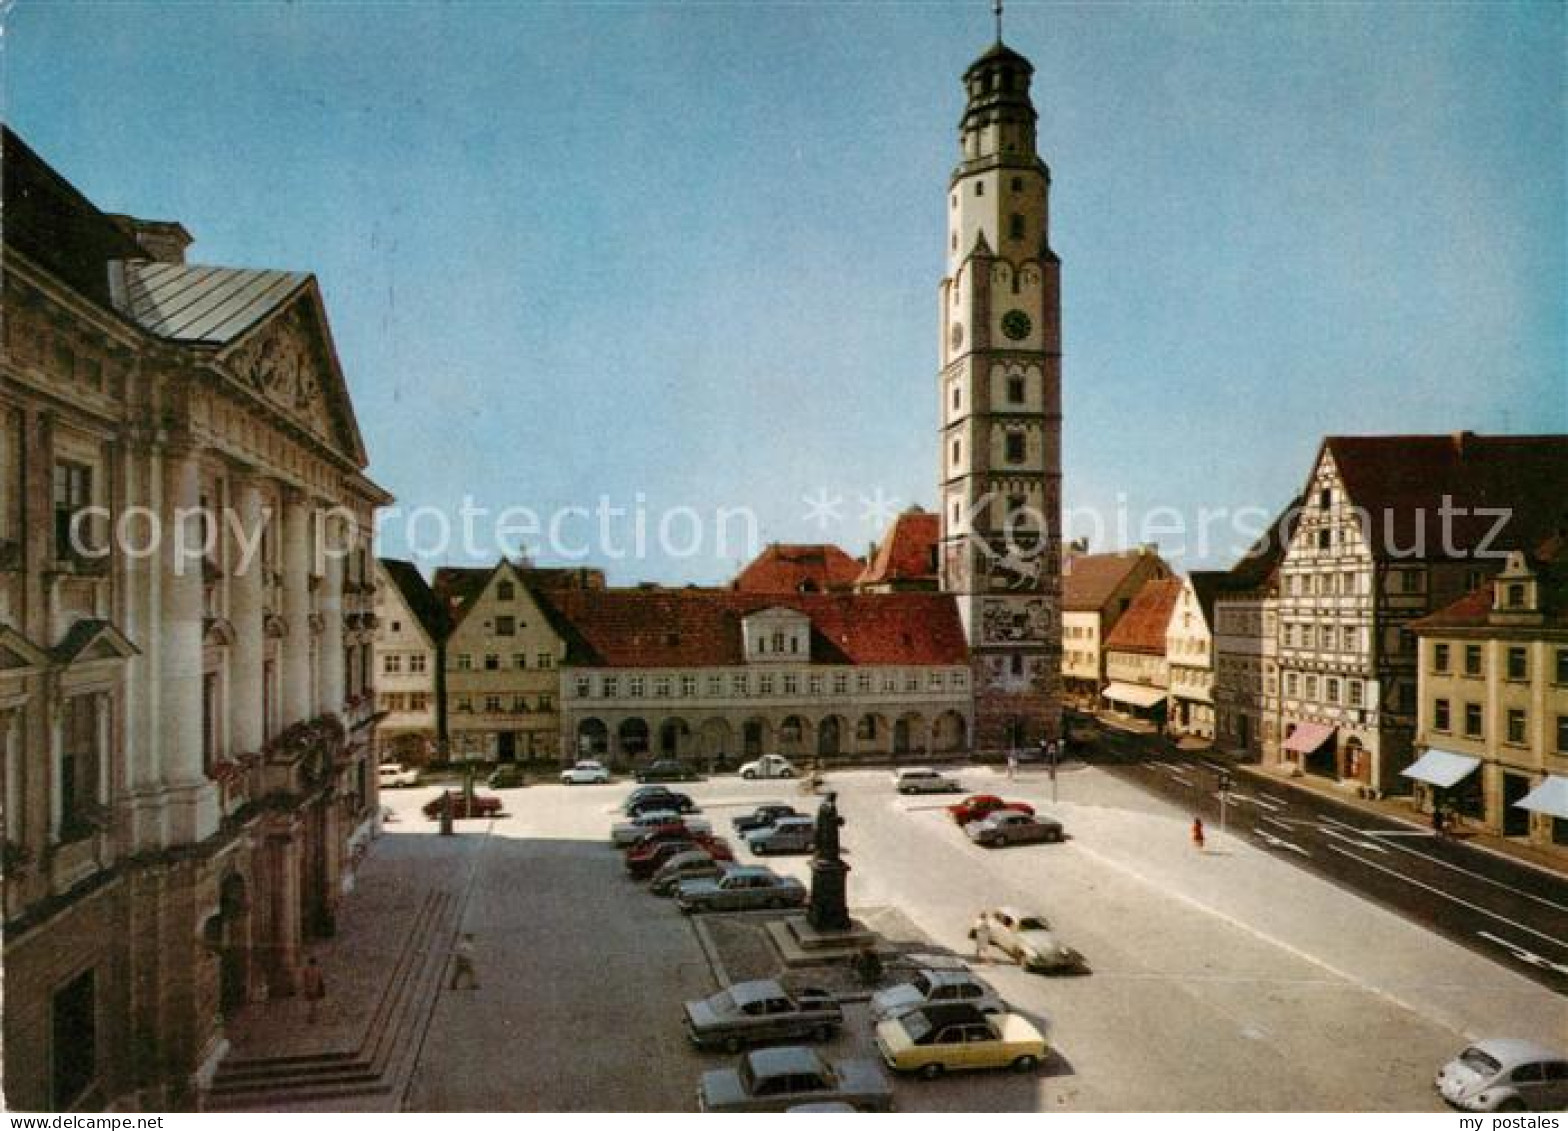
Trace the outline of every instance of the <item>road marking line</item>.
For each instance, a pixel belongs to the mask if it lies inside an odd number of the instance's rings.
[[[1468,1040],[1476,1039],[1454,1024],[1452,1020],[1429,1010],[1423,1005],[1410,1001],[1349,971],[1340,968],[1314,954],[1266,932],[1235,916],[1154,880],[1131,867],[1087,847],[1080,842],[1072,842],[1071,847],[1089,857],[1136,880],[1160,895],[1176,900],[1225,922],[1263,942],[1274,946],[1309,964],[1325,971],[1347,984],[1357,987],[1426,1020],[1439,1028],[1458,1034]]]
[[[1373,851],[1381,855],[1387,855],[1387,851],[1382,847],[1348,836],[1333,829],[1320,826],[1319,831],[1324,835],[1339,840],[1357,847]]]
[[[1568,976],[1568,965],[1555,963],[1518,945],[1486,931],[1478,931],[1477,935],[1506,949],[1519,961]]]
[[[1365,835],[1370,838],[1399,837],[1435,839],[1437,834],[1431,830],[1411,829],[1403,829],[1401,830],[1367,830]]]
[[[1452,863],[1432,854],[1422,852],[1403,843],[1390,842],[1389,847],[1501,889],[1509,894],[1523,898],[1560,912],[1568,912],[1568,906],[1564,904]],[[1425,830],[1402,831],[1380,834],[1387,836],[1423,837],[1435,839],[1435,834]]]
[[[1248,799],[1258,806],[1277,812],[1287,807],[1286,805],[1269,798],[1265,795],[1261,794],[1249,795]]]
[[[1386,873],[1412,885],[1431,892],[1486,916],[1540,938],[1568,952],[1568,944],[1563,941],[1436,887],[1405,875],[1397,870],[1366,859],[1331,844],[1326,846],[1331,851],[1337,852],[1364,865]]]
[[[1295,852],[1306,858],[1310,858],[1310,853],[1300,846],[1284,840],[1255,826],[1252,831],[1267,844],[1274,847],[1287,849]]]

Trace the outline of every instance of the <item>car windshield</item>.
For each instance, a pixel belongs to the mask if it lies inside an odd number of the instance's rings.
[[[735,1007],[735,1002],[729,991],[722,991],[707,998],[705,1003],[716,1013],[722,1014],[734,1011]]]
[[[921,1043],[932,1031],[932,1024],[923,1012],[913,1012],[901,1018],[900,1023],[912,1041],[917,1044]]]
[[[1491,1055],[1476,1047],[1470,1047],[1460,1054],[1459,1061],[1480,1075],[1489,1076],[1496,1074],[1502,1067],[1501,1063]]]
[[[916,974],[911,981],[912,985],[922,998],[929,998],[932,994],[933,988],[933,984],[930,978],[923,972]]]
[[[1023,931],[1035,930],[1042,931],[1050,931],[1050,926],[1047,920],[1042,916],[1025,916],[1018,921],[1017,929]]]

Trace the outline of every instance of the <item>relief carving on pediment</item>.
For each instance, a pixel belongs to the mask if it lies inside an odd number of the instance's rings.
[[[236,350],[229,358],[230,367],[239,378],[270,401],[305,419],[314,431],[326,432],[326,415],[318,379],[319,357],[311,330],[305,324],[298,306],[276,318],[265,331]]]

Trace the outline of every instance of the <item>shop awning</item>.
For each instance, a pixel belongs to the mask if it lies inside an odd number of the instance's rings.
[[[1409,767],[1401,771],[1401,775],[1442,788],[1452,787],[1471,773],[1480,765],[1480,758],[1430,748],[1425,754]]]
[[[1102,693],[1106,698],[1134,706],[1145,708],[1153,706],[1164,701],[1168,695],[1164,689],[1118,682],[1111,682]]]
[[[1285,741],[1283,746],[1286,750],[1304,754],[1311,753],[1323,745],[1334,733],[1336,729],[1333,725],[1309,722],[1298,723]]]
[[[1520,808],[1549,815],[1561,819],[1568,819],[1568,777],[1557,775],[1550,775],[1515,805]]]

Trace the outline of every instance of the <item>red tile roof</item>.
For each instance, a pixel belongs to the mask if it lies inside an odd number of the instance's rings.
[[[1184,585],[1180,578],[1152,579],[1144,584],[1128,609],[1116,623],[1106,640],[1106,650],[1163,654],[1166,650],[1167,627]]]
[[[790,608],[805,614],[811,620],[811,662],[829,664],[933,665],[966,663],[967,648],[954,597],[937,593],[851,594],[761,594],[709,589],[611,589],[595,591],[553,590],[536,593],[572,631],[570,663],[606,667],[699,667],[732,666],[744,663],[742,617],[769,608]]]
[[[1527,627],[1568,628],[1568,538],[1557,534],[1542,544],[1532,556],[1531,565],[1536,575],[1543,619],[1540,625]],[[1490,626],[1495,594],[1494,582],[1488,581],[1450,604],[1409,625],[1417,633],[1452,628],[1482,628]]]
[[[938,515],[914,507],[897,516],[859,581],[861,585],[907,583],[936,584],[936,549],[940,536],[940,520]]]
[[[1064,556],[1062,572],[1063,609],[1075,611],[1097,611],[1102,609],[1115,591],[1146,555],[1139,549],[1093,554],[1072,554]]]
[[[1568,529],[1568,435],[1483,436],[1468,432],[1449,435],[1331,436],[1323,441],[1345,484],[1351,503],[1370,515],[1373,554],[1381,559],[1396,555],[1428,559],[1466,555],[1487,544],[1498,516],[1488,512],[1505,508],[1510,517],[1488,548],[1496,550],[1532,548],[1554,532]],[[1449,516],[1446,549],[1443,508],[1446,497],[1448,507],[1465,513]]]
[[[852,557],[838,546],[830,544],[787,544],[773,543],[762,551],[735,579],[733,588],[741,592],[778,594],[787,593],[847,591],[861,574],[864,563]]]

